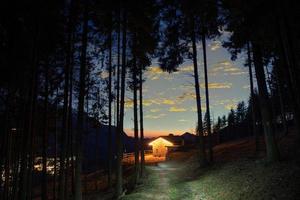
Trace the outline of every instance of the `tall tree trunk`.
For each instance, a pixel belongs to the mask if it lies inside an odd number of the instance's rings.
[[[108,187],[110,188],[112,184],[112,179],[111,181],[112,175],[112,26],[111,28],[111,32],[109,38],[109,73],[108,94],[109,98],[108,99],[108,124],[109,122],[108,131],[108,154]],[[112,19],[111,22],[112,24]]]
[[[73,151],[73,124],[72,126],[73,120],[72,110],[73,94],[73,64],[74,66],[73,57],[73,49],[74,51],[73,42],[71,38],[72,43],[71,46],[70,64],[69,85],[70,85],[69,90],[69,94],[68,113],[68,123],[67,136],[67,140],[66,159],[67,157],[66,164],[66,168],[65,185],[64,197],[68,199],[69,186],[68,186],[70,174],[71,176],[71,190],[73,196],[74,194],[74,186],[73,181],[74,183],[74,178],[73,173],[74,175],[74,168],[73,170],[74,165],[73,156],[74,156]]]
[[[274,101],[271,100],[274,95],[272,88],[272,83],[273,81],[270,75],[270,73],[268,68],[269,67],[265,65],[264,68],[265,66],[266,82],[267,88],[270,94],[269,95],[271,107],[272,113],[271,111],[272,115],[273,122],[274,124],[275,136],[276,139],[276,134],[279,134],[280,130],[278,128],[280,127],[277,127],[276,122],[276,111],[275,106],[276,106]]]
[[[27,110],[26,114],[28,114],[26,117],[26,131],[24,131],[22,153],[21,163],[20,176],[20,187],[19,191],[18,196],[20,200],[26,200],[29,196],[31,192],[31,188],[28,188],[28,185],[31,173],[32,151],[32,141],[34,134],[34,118],[36,110],[37,91],[38,73],[38,52],[37,43],[39,39],[39,28],[37,27],[36,37],[34,42],[32,62],[33,67],[32,72],[32,79],[30,83],[30,88],[28,91]]]
[[[84,121],[85,121],[83,130],[86,130],[83,132],[89,132],[89,84],[90,76],[89,71],[87,68],[85,83],[86,81],[85,98],[85,105],[86,107],[85,112],[85,116],[86,116]],[[88,192],[88,178],[85,174],[83,177],[83,187],[82,191]],[[85,164],[84,166],[86,157],[82,157],[82,166],[84,167],[86,166]]]
[[[12,134],[11,135],[11,131],[10,118],[11,118],[10,113],[12,112],[11,107],[13,95],[10,89],[8,89],[7,93],[5,107],[4,105],[5,110],[3,114],[4,118],[4,123],[3,134],[0,135],[1,136],[0,147],[0,173],[5,175],[4,176],[5,179],[4,182],[1,175],[0,181],[1,190],[2,194],[0,194],[4,200],[9,198],[9,180],[10,172],[9,174],[10,164],[10,157],[9,155],[11,151],[10,139]],[[2,185],[4,186],[2,189]]]
[[[77,125],[78,125],[77,129],[76,140],[76,155],[75,176],[75,200],[82,200],[82,185],[81,181],[82,167],[82,137],[84,130],[84,106],[85,88],[86,68],[87,46],[88,24],[88,5],[86,0],[84,6],[83,20],[83,24],[82,39],[81,44],[82,42],[81,50],[80,69],[79,90],[78,104]]]
[[[144,176],[145,166],[145,160],[144,143],[144,135],[143,118],[143,71],[142,67],[140,67],[139,74],[139,92],[140,114],[140,146],[141,158],[141,162],[140,177],[142,177]]]
[[[194,74],[195,88],[196,97],[197,111],[197,132],[199,143],[199,163],[201,167],[205,166],[207,164],[206,157],[205,149],[204,144],[203,130],[202,115],[201,104],[200,89],[198,72],[197,57],[196,38],[195,34],[194,19],[195,18],[191,17],[191,37],[192,41],[193,57]]]
[[[73,197],[75,193],[74,182],[74,170],[75,166],[74,151],[74,141],[73,122],[73,111],[72,107],[73,103],[73,87],[74,61],[74,42],[72,41],[71,44],[72,45],[71,52],[70,71],[70,82],[69,106],[69,122],[68,124],[69,128],[68,128],[70,140],[70,145],[69,149],[71,157],[71,180],[71,191]],[[72,36],[72,39],[74,38],[74,33]]]
[[[117,142],[116,140],[117,146],[117,166],[116,175],[117,179],[116,186],[116,195],[118,199],[122,194],[123,192],[123,177],[122,168],[123,148],[123,131],[124,115],[125,91],[126,61],[126,49],[127,41],[126,37],[127,27],[127,13],[125,9],[124,8],[123,15],[123,23],[122,21],[123,26],[122,35],[122,68],[121,77],[121,81],[120,108],[120,114],[118,127]]]
[[[3,199],[7,199],[9,198],[10,182],[10,168],[11,168],[10,164],[11,160],[11,155],[10,157],[11,152],[12,144],[11,146],[12,135],[9,124],[9,118],[9,114],[10,113],[6,112],[6,117],[8,117],[7,119],[5,119],[7,124],[5,124],[4,132],[5,136],[4,135],[5,140],[4,145],[5,143],[4,150],[4,159],[5,157],[4,166],[4,175],[5,179],[4,182],[3,195]],[[2,171],[1,170],[1,175],[2,175]],[[2,176],[1,177],[2,180]]]
[[[4,122],[5,126],[4,125],[4,130],[3,134],[0,134],[0,170],[1,176],[4,172],[5,174],[5,164],[7,157],[6,157],[8,149],[7,144],[7,139],[9,135],[9,117],[10,109],[9,111],[11,99],[12,98],[10,94],[11,94],[10,89],[8,89],[7,92],[6,103],[4,106],[5,110],[3,114],[4,118]],[[4,185],[5,187],[5,180],[4,182],[2,178],[0,178],[0,185]],[[2,195],[3,197],[4,200],[6,197],[5,191],[4,190]]]
[[[203,54],[204,66],[205,84],[205,90],[206,104],[206,108],[207,126],[208,135],[209,151],[209,162],[213,162],[213,149],[212,138],[211,125],[210,112],[209,95],[208,80],[207,63],[206,46],[206,35],[204,27],[202,30],[202,42]]]
[[[71,177],[71,191],[73,191],[73,170],[74,172],[73,166],[74,168],[73,159],[73,136],[72,121],[73,123],[72,116],[72,112],[73,92],[73,51],[74,47],[73,46],[73,42],[72,42],[70,67],[69,88],[69,95],[68,114],[68,121],[67,138],[67,142],[66,159],[67,157],[66,165],[66,169],[65,186],[66,188],[64,192],[65,194],[63,195],[67,198],[68,198],[69,186],[68,187],[69,180],[70,175]]]
[[[271,110],[269,99],[267,87],[265,79],[264,67],[263,66],[261,47],[257,43],[253,42],[252,44],[253,52],[253,56],[256,75],[257,82],[259,93],[259,100],[262,119],[264,129],[264,133],[267,153],[267,158],[270,162],[279,160],[279,151],[275,140],[274,133],[274,126],[272,116],[272,108]]]
[[[71,1],[70,3],[66,2],[66,9],[69,9],[66,18],[67,16],[67,23],[66,28],[67,33],[66,50],[66,61],[64,69],[64,89],[63,106],[62,127],[61,131],[60,158],[59,178],[58,199],[62,200],[66,198],[65,196],[65,192],[66,188],[65,189],[66,168],[66,164],[67,148],[68,130],[69,124],[68,126],[69,118],[68,111],[69,95],[70,71],[70,67],[72,54],[72,28],[73,2]]]
[[[101,169],[102,165],[101,167],[100,159],[101,161],[100,153],[102,152],[99,152],[100,147],[99,142],[99,134],[101,133],[101,129],[100,132],[96,131],[95,132],[96,143],[95,148],[95,152],[96,168]],[[98,87],[97,90],[96,97],[97,105],[97,109],[100,110],[100,87]],[[96,186],[96,190],[98,191],[98,181],[96,178],[95,182]],[[98,119],[99,121],[100,119],[100,115]]]
[[[254,98],[254,89],[253,80],[252,63],[251,50],[250,46],[250,42],[247,42],[247,47],[248,65],[249,73],[250,87],[250,91],[251,99],[250,97],[251,103],[250,101],[251,107],[252,125],[253,133],[255,140],[255,152],[257,153],[259,150],[259,136],[258,131],[256,128],[256,124],[255,107],[255,103],[256,103]]]
[[[285,56],[284,57],[284,53],[282,45],[279,49],[280,49],[279,54],[279,59],[281,63],[281,67],[280,71],[283,72],[283,73],[285,77],[285,82],[287,85],[287,90],[292,108],[294,116],[294,122],[296,129],[296,130],[300,130],[300,114],[298,111],[299,108],[296,101],[294,100],[297,98],[295,93],[295,89],[288,70],[285,70],[287,69],[282,67],[289,65],[288,64],[288,63]],[[298,140],[300,140],[300,133],[297,135],[299,136]]]
[[[299,74],[296,68],[296,59],[294,47],[293,43],[294,43],[293,39],[291,36],[291,31],[287,19],[287,14],[285,8],[284,1],[276,0],[275,3],[276,19],[278,23],[278,33],[280,45],[280,53],[286,63],[288,82],[290,82],[290,88],[292,99],[293,99],[292,104],[294,112],[294,120],[297,128],[298,134],[298,142],[300,142],[300,97],[299,78]],[[286,70],[285,68],[282,70]]]
[[[117,116],[117,128],[119,123],[119,118],[120,96],[120,56],[121,52],[120,52],[121,47],[120,42],[121,44],[121,17],[120,6],[119,4],[118,17],[118,25],[117,30],[118,34],[117,45],[117,81],[116,85],[117,95],[116,99],[117,103],[117,110],[116,108]]]
[[[64,89],[63,106],[62,127],[61,131],[60,158],[59,178],[58,199],[61,200],[65,199],[64,193],[65,189],[66,158],[67,151],[67,147],[68,117],[68,106],[69,100],[68,102],[69,94],[69,83],[70,67],[71,47],[71,33],[69,29],[68,31],[66,49],[66,63],[64,69]]]
[[[37,71],[35,79],[36,79],[35,82],[36,82],[34,90],[34,105],[32,114],[33,114],[31,124],[32,130],[31,128],[30,136],[28,158],[27,182],[26,185],[27,195],[26,199],[28,200],[32,199],[32,193],[33,189],[32,185],[33,173],[33,167],[35,159],[36,138],[36,132],[37,126],[36,128],[36,123],[37,115],[36,117],[37,111],[37,104],[38,86],[37,86],[39,74],[38,72],[39,70],[38,68]]]
[[[57,159],[58,155],[57,150],[57,141],[58,125],[57,121],[58,117],[58,106],[59,102],[58,91],[58,87],[56,93],[55,110],[55,125],[54,142],[54,152],[55,156],[54,161],[54,169],[53,186],[53,199],[55,200],[57,195],[57,189],[56,191],[57,181]]]
[[[134,64],[133,75],[133,105],[134,123],[134,144],[135,148],[134,155],[134,161],[135,175],[134,173],[135,179],[135,184],[138,183],[139,177],[139,145],[138,126],[138,115],[137,90],[138,89],[137,86],[138,82],[137,81],[137,62],[135,54],[134,57],[134,61],[133,66]],[[136,37],[133,39],[136,40]]]
[[[19,169],[20,165],[19,165],[21,145],[21,137],[20,139],[19,137],[15,139],[15,144],[12,145],[16,145],[16,151],[14,152],[15,156],[14,159],[13,176],[12,188],[11,197],[9,197],[13,200],[16,200],[17,198],[18,183],[19,177],[18,178],[19,173]],[[20,134],[21,130],[20,130],[16,133]],[[21,127],[21,125],[16,126],[19,127]]]
[[[283,78],[284,77],[279,75],[281,74],[280,71],[279,66],[275,66],[275,75],[277,80],[276,87],[278,92],[280,107],[280,113],[282,121],[283,127],[284,135],[287,135],[288,133],[288,126],[286,118],[285,109],[285,104],[283,97],[284,91],[283,93],[284,87],[284,83],[282,82]],[[281,66],[281,62],[280,59],[277,59],[277,64],[278,62]],[[284,74],[283,72],[282,74]]]
[[[44,110],[44,124],[43,143],[43,162],[42,160],[43,166],[42,187],[42,200],[46,200],[48,199],[47,190],[47,149],[48,131],[48,105],[49,87],[49,78],[48,63],[46,63],[45,72],[45,86],[44,84],[45,89]]]

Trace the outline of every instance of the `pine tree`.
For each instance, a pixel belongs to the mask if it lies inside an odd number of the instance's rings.
[[[86,82],[85,84],[86,72],[86,68],[87,62],[86,58],[87,54],[87,50],[88,42],[87,44],[88,26],[88,3],[86,0],[84,4],[83,19],[83,28],[82,32],[81,45],[80,70],[79,90],[78,103],[77,125],[78,124],[76,135],[76,153],[75,176],[75,200],[81,200],[82,198],[82,185],[81,181],[82,167],[82,137],[84,129],[84,106],[85,88]]]

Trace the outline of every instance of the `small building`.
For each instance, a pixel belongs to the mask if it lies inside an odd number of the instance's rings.
[[[162,136],[157,138],[151,142],[150,141],[149,146],[152,146],[152,152],[153,156],[158,157],[166,157],[167,154],[170,150],[184,145],[184,140],[179,136],[175,136],[172,134],[168,135],[170,136]]]
[[[196,143],[197,141],[197,136],[188,132],[186,132],[180,136],[183,138],[185,146],[186,145],[191,145]]]

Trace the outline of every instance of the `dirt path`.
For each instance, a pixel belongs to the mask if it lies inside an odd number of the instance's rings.
[[[149,175],[144,184],[138,188],[132,193],[126,196],[122,199],[129,200],[141,199],[144,200],[167,200],[178,199],[173,197],[177,191],[175,187],[174,181],[178,182],[180,178],[179,174],[181,170],[180,163],[176,162],[164,162],[159,164],[156,166],[148,166],[147,169]]]
[[[287,159],[277,163],[270,164],[266,162],[263,156],[254,157],[253,155],[255,144],[254,140],[244,139],[219,145],[214,148],[214,164],[206,168],[199,168],[198,164],[197,153],[194,151],[178,152],[171,154],[169,158],[172,161],[163,162],[155,166],[147,166],[147,176],[144,180],[142,185],[137,186],[131,193],[125,195],[124,200],[238,200],[242,199],[249,200],[272,199],[281,200],[290,200],[299,199],[300,177],[299,155],[294,153],[297,152],[290,141],[296,141],[286,138],[280,142],[282,155]]]

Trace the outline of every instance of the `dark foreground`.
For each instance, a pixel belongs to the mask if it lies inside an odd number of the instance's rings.
[[[215,147],[215,164],[207,169],[199,169],[197,166],[196,152],[184,152],[173,154],[171,160],[157,165],[147,167],[148,174],[142,185],[138,186],[134,191],[124,197],[125,200],[150,199],[157,200],[161,199],[166,200],[180,200],[184,199],[189,200],[203,200],[208,199],[212,200],[259,199],[271,199],[294,200],[300,198],[300,177],[299,156],[293,144],[293,136],[289,136],[279,141],[283,159],[278,163],[274,163],[270,164],[265,161],[263,153],[256,155],[253,154],[254,144],[252,140],[248,139],[222,145]]]

